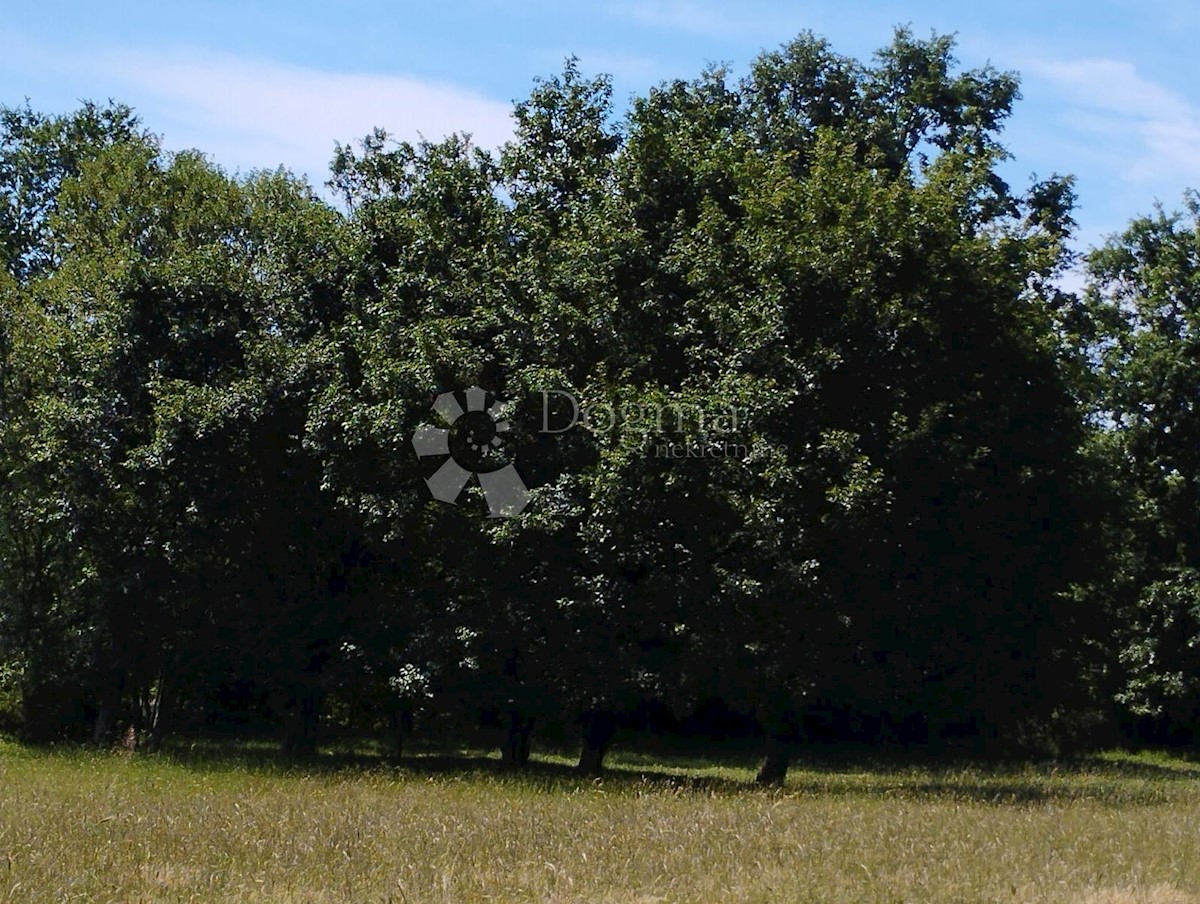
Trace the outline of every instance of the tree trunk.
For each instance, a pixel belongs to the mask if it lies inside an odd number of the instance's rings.
[[[107,703],[100,703],[97,715],[93,728],[92,743],[98,746],[106,745],[110,737],[114,719],[112,707]]]
[[[530,741],[535,719],[531,716],[523,716],[518,710],[510,710],[507,718],[505,739],[502,749],[502,763],[511,768],[524,768],[528,763],[530,755]]]
[[[576,771],[582,775],[597,777],[602,774],[604,757],[617,728],[617,722],[615,714],[609,712],[591,711],[582,716],[584,732],[582,747]]]
[[[394,744],[392,754],[393,761],[398,763],[402,760],[404,747],[406,739],[414,731],[414,716],[411,708],[402,706],[392,710],[392,724]]]
[[[165,734],[165,711],[164,706],[167,701],[168,683],[164,673],[160,673],[152,680],[142,684],[136,696],[135,725],[138,744],[152,751],[160,751]]]
[[[307,758],[315,756],[317,752],[317,739],[321,705],[321,694],[317,689],[306,688],[295,691],[285,717],[285,732],[282,744],[282,752],[285,756],[295,758]]]
[[[98,746],[109,746],[118,740],[117,736],[118,722],[122,720],[122,700],[125,684],[125,676],[118,672],[112,672],[107,679],[101,675],[101,684],[97,693],[97,716],[93,727],[92,742]]]
[[[788,743],[777,735],[768,733],[766,737],[766,753],[764,761],[756,779],[759,784],[766,785],[780,785],[784,783],[790,763],[790,751]]]

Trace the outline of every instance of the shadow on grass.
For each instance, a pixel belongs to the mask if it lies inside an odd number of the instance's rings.
[[[999,805],[1087,802],[1104,806],[1154,806],[1200,797],[1200,766],[1193,759],[1171,755],[1170,762],[1152,762],[1126,751],[1041,762],[1017,761],[941,760],[919,755],[893,759],[876,757],[837,759],[826,754],[798,762],[786,786],[789,793],[829,797],[890,797],[913,800],[946,800]]]
[[[616,763],[599,779],[579,774],[569,763],[535,754],[523,769],[514,769],[495,756],[482,751],[419,751],[398,760],[372,753],[332,751],[304,759],[290,759],[280,756],[274,747],[266,745],[220,744],[178,742],[167,746],[160,754],[149,754],[190,769],[219,771],[240,770],[276,774],[333,775],[343,773],[391,774],[445,780],[486,778],[500,782],[513,782],[548,791],[568,790],[594,786],[600,783],[609,788],[659,788],[711,793],[741,793],[754,788],[753,783],[719,776],[690,775],[668,770],[688,767],[674,764],[652,768]]]
[[[1181,795],[1200,796],[1200,763],[1176,754],[1135,754],[1115,752],[1062,761],[991,763],[968,760],[940,760],[924,756],[872,756],[860,750],[838,757],[829,749],[800,751],[785,786],[763,789],[753,783],[753,762],[745,752],[725,756],[657,755],[634,749],[615,751],[601,779],[579,775],[564,754],[554,751],[539,752],[522,771],[513,769],[483,749],[438,749],[423,745],[397,762],[366,745],[328,751],[312,758],[298,760],[281,757],[275,744],[265,741],[174,740],[159,753],[137,755],[197,771],[262,773],[278,776],[371,774],[443,781],[483,780],[548,793],[571,792],[598,786],[612,792],[717,795],[767,794],[799,799],[891,799],[911,801],[951,801],[1002,806],[1079,802],[1116,806],[1151,806],[1177,802]],[[95,750],[57,746],[52,752],[70,755],[71,750]],[[715,770],[733,771],[736,775],[710,774]]]

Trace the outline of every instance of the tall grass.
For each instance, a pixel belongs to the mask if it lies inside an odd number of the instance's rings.
[[[1167,757],[1113,755],[1073,767],[800,767],[781,790],[756,790],[750,764],[675,767],[617,755],[610,776],[595,782],[572,777],[563,759],[542,756],[528,775],[505,775],[493,759],[420,755],[398,770],[342,757],[297,771],[253,755],[219,757],[203,751],[134,757],[75,751],[46,753],[0,742],[0,902],[82,901],[397,902],[548,901],[613,902],[736,901],[907,902],[1200,902],[1200,767]]]

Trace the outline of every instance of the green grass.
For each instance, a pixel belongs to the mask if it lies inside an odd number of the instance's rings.
[[[346,750],[305,770],[291,770],[251,747],[232,754],[200,746],[155,756],[39,751],[0,741],[0,901],[460,902],[493,901],[669,902],[678,901],[996,902],[1200,902],[1200,766],[1162,755],[1106,755],[1081,764],[991,768],[800,764],[782,790],[756,790],[750,762],[663,764],[635,754],[615,755],[611,775],[596,783],[573,777],[566,757],[540,756],[529,775],[506,775],[494,759],[466,750],[455,756],[421,754],[396,770]]]

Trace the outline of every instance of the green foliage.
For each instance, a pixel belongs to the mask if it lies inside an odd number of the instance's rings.
[[[1185,212],[1169,214],[1160,207],[1154,215],[1134,220],[1126,232],[1095,252],[1088,261],[1093,280],[1088,296],[1094,321],[1100,325],[1093,346],[1102,380],[1096,405],[1114,438],[1108,450],[1110,466],[1120,472],[1127,520],[1115,541],[1123,544],[1118,581],[1108,592],[1118,623],[1120,698],[1134,713],[1195,733],[1197,696],[1195,649],[1200,633],[1200,617],[1194,597],[1195,573],[1200,566],[1200,538],[1196,517],[1200,479],[1200,416],[1195,409],[1200,393],[1200,369],[1196,354],[1200,325],[1200,200],[1190,192],[1185,198]]]
[[[1064,291],[1075,198],[1070,178],[1053,176],[1017,190],[1000,178],[1001,130],[1019,93],[1013,74],[959,68],[950,37],[900,31],[868,64],[845,58],[809,33],[759,58],[741,80],[718,68],[658,86],[620,112],[607,77],[586,78],[574,58],[515,107],[515,137],[495,154],[456,134],[440,142],[396,143],[382,129],[335,153],[330,180],[339,208],[284,171],[231,178],[196,152],[167,155],[126,108],[86,106],[68,118],[0,110],[0,224],[5,228],[0,359],[0,693],[19,700],[27,733],[46,737],[88,722],[100,738],[120,723],[157,740],[171,719],[190,731],[225,718],[283,730],[289,752],[312,752],[323,708],[340,725],[404,731],[415,713],[447,725],[485,713],[509,726],[509,759],[522,762],[532,722],[584,725],[586,767],[596,769],[614,727],[667,708],[682,716],[717,701],[770,736],[973,745],[986,752],[1057,743],[1061,725],[1089,725],[1098,706],[1192,719],[1197,480],[1194,363],[1197,231],[1178,217],[1147,218],[1091,260],[1094,286],[1084,300]],[[510,402],[511,444],[532,500],[520,519],[487,519],[478,488],[451,507],[429,499],[411,440],[438,395],[477,385]],[[542,393],[553,389],[614,420],[553,435],[540,432]]]

